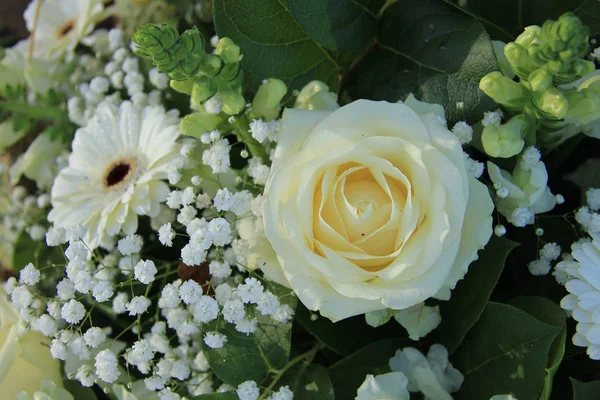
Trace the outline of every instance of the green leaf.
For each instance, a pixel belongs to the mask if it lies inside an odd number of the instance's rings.
[[[583,382],[570,378],[573,390],[573,400],[594,400],[598,399],[598,395],[600,392],[600,381]]]
[[[567,175],[566,174],[566,179],[572,182],[579,187],[583,189],[591,188],[600,186],[600,158],[596,158],[592,159],[589,159],[584,163],[579,166],[576,170]]]
[[[3,152],[6,148],[11,146],[14,144],[27,134],[27,130],[18,130],[13,128],[13,120],[9,119],[0,123],[0,152]]]
[[[311,364],[301,363],[294,366],[287,371],[282,376],[278,382],[278,386],[288,386],[290,390],[294,393],[294,399],[299,400],[334,400],[334,390],[327,371],[323,366],[316,364]]]
[[[506,41],[512,41],[521,33],[526,26],[533,25],[542,25],[547,19],[556,19],[562,14],[568,11],[572,11],[586,1],[578,0],[488,0],[484,2],[473,0],[468,0],[466,3],[467,10],[477,15],[494,38]]]
[[[461,345],[454,355],[453,364],[463,373],[465,380],[459,391],[453,395],[456,400],[478,398],[487,399],[499,393],[511,393],[518,399],[537,399],[543,387],[549,351],[555,338],[562,329],[539,321],[522,310],[505,304],[489,302],[479,320],[469,332]]]
[[[360,1],[352,0],[323,0],[319,1],[309,0],[283,0],[289,11],[298,24],[312,40],[332,50],[341,51],[359,50],[369,44],[375,37],[377,30],[377,14],[386,0],[364,0]]]
[[[29,263],[32,263],[37,269],[54,264],[64,264],[65,260],[64,255],[59,247],[51,247],[47,246],[44,240],[38,241],[34,241],[27,232],[23,231],[18,237],[15,243],[13,254],[12,266],[15,271],[19,271]]]
[[[517,243],[494,235],[484,249],[480,251],[478,260],[472,263],[464,279],[458,283],[456,288],[452,292],[450,300],[439,304],[442,323],[431,333],[431,337],[434,342],[443,344],[451,354],[458,348],[467,333],[481,316],[504,267],[506,259],[511,250],[516,247]]]
[[[411,92],[422,101],[444,105],[448,121],[481,119],[483,113],[494,106],[494,102],[478,88],[480,79],[488,73],[499,69],[489,37],[482,25],[472,16],[450,3],[442,0],[399,0],[385,9],[379,25],[378,44],[357,66],[348,79],[348,92],[353,99],[364,98],[393,101],[404,100]],[[458,101],[463,103],[463,110],[457,107]]]
[[[239,398],[235,392],[225,392],[223,393],[212,393],[200,395],[201,396],[192,397],[192,400],[238,400]]]
[[[335,323],[324,317],[319,316],[314,322],[311,318],[312,315],[319,315],[309,311],[301,303],[296,310],[295,319],[305,329],[323,344],[340,355],[346,356],[377,340],[400,335],[406,333],[401,326],[394,322],[378,328],[374,328],[366,324],[365,319],[363,315],[342,320]],[[352,333],[350,336],[348,332]]]
[[[218,331],[227,337],[227,344],[219,349],[212,349],[205,347],[204,351],[213,372],[223,381],[235,387],[247,380],[262,381],[268,373],[283,369],[287,364],[291,348],[291,323],[277,323],[268,316],[264,316],[257,312],[255,316],[258,321],[257,329],[254,334],[248,335],[235,331],[235,326],[220,319],[209,323],[205,331]],[[294,309],[297,299],[289,289],[271,282],[263,282],[264,287],[277,295],[282,304],[287,304]]]
[[[366,374],[373,374],[375,375],[390,372],[389,363],[389,359],[394,356],[395,352],[399,349],[412,344],[407,338],[405,341],[398,339],[385,339],[380,341],[372,343],[328,368],[330,378],[334,388],[335,394],[335,398],[342,399],[351,399],[355,397],[357,389],[364,382]]]
[[[544,386],[539,400],[545,400],[549,399],[552,391],[553,378],[559,368],[565,353],[565,349],[567,332],[565,314],[561,307],[545,297],[523,296],[512,299],[509,303],[533,316],[540,321],[556,327],[560,329],[559,333],[556,337],[551,346],[549,353]]]
[[[213,3],[215,25],[219,37],[230,37],[242,50],[243,56],[242,65],[250,81],[250,85],[255,91],[263,79],[278,78],[285,82],[290,92],[296,89],[300,89],[311,80],[317,79],[327,83],[332,91],[337,90],[340,67],[335,60],[335,56],[309,36],[298,23],[283,2],[278,0],[221,0]],[[321,24],[315,25],[313,35],[317,35],[318,30],[327,29],[327,21],[322,18]],[[307,24],[311,21],[307,15],[303,23]],[[300,6],[299,1],[294,10]]]

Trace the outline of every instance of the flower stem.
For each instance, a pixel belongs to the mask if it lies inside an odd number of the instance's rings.
[[[248,148],[253,157],[261,158],[266,165],[270,164],[269,163],[269,159],[267,154],[264,148],[257,140],[253,138],[249,130],[249,125],[248,116],[244,114],[240,115],[241,116],[236,116],[234,121],[231,124],[237,137],[239,141],[244,143]]]
[[[262,400],[266,398],[267,395],[271,393],[278,382],[285,373],[294,366],[303,361],[306,365],[310,364],[316,355],[316,353],[322,348],[322,344],[319,341],[316,345],[306,352],[299,355],[290,360],[284,368],[280,370],[272,371],[276,373],[272,381],[259,398],[258,400]]]

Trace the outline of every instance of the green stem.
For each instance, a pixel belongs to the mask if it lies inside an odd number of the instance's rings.
[[[40,106],[32,105],[24,103],[15,103],[3,101],[0,101],[0,110],[10,111],[9,112],[25,114],[32,118],[37,119],[50,119],[58,121],[62,121],[66,119],[66,115],[63,109]]]
[[[303,361],[306,364],[310,364],[316,355],[316,354],[322,347],[322,343],[318,343],[306,352],[299,355],[292,359],[288,363],[283,369],[275,371],[276,373],[272,381],[259,398],[258,400],[262,400],[266,398],[267,395],[271,393],[273,389],[284,374],[290,369],[297,364]]]
[[[244,143],[247,147],[253,157],[261,158],[266,165],[269,165],[270,162],[267,154],[264,148],[257,140],[253,138],[249,130],[249,125],[248,116],[244,114],[236,117],[232,124],[232,127],[239,141]]]

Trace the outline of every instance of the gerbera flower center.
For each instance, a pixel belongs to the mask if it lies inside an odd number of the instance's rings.
[[[72,18],[63,23],[56,33],[56,39],[61,39],[63,38],[71,32],[75,27],[75,22]]]
[[[106,169],[104,174],[103,183],[103,187],[105,191],[111,190],[121,186],[129,180],[133,174],[135,167],[135,161],[131,159],[123,159],[111,163]]]

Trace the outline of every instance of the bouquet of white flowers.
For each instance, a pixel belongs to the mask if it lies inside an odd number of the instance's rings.
[[[20,40],[6,36],[0,56],[0,151],[4,152],[1,165],[0,232],[0,395],[3,399],[326,400],[484,399],[503,400],[596,399],[600,388],[600,148],[600,53],[593,45],[600,34],[600,9],[594,1],[555,1],[548,7],[512,1],[355,0],[33,0],[23,15],[30,36]]]

